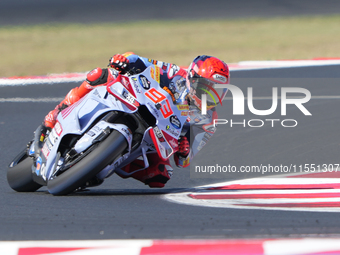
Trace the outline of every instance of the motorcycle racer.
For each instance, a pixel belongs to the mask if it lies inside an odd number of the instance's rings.
[[[179,167],[185,167],[189,166],[191,160],[204,146],[214,133],[216,129],[212,121],[218,117],[215,108],[216,102],[221,102],[226,93],[226,90],[214,89],[214,84],[218,83],[229,84],[229,68],[224,62],[214,57],[204,55],[196,57],[189,67],[187,71],[174,64],[167,63],[138,56],[132,52],[128,52],[123,54],[117,54],[110,58],[108,68],[96,68],[88,73],[86,79],[80,86],[73,89],[68,93],[63,101],[57,105],[55,109],[49,112],[44,121],[45,130],[42,130],[42,136],[48,130],[54,127],[58,113],[79,100],[97,86],[102,86],[106,85],[117,78],[119,74],[136,74],[142,72],[148,67],[156,64],[161,69],[160,82],[161,87],[170,94],[174,102],[184,98],[180,98],[184,89],[189,114],[187,121],[183,128],[184,131],[178,141],[178,150],[174,155],[175,164]],[[132,177],[146,184],[153,188],[159,188],[164,187],[165,183],[170,179],[173,171],[169,160],[161,160],[156,152],[147,154],[149,164],[149,168],[143,170],[137,171],[143,164],[142,160],[138,159],[119,169],[115,169],[115,173],[124,178]],[[207,93],[212,96],[207,101],[207,114],[202,116],[201,109],[201,95],[205,92],[213,91],[215,93]]]

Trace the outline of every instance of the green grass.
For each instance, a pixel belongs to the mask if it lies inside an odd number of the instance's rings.
[[[157,21],[87,25],[69,24],[14,27],[0,27],[0,77],[31,75],[43,75],[52,73],[75,72],[84,72],[98,66],[105,67],[113,54],[131,51],[146,57],[187,66],[195,56],[202,54],[213,55],[229,63],[245,60],[305,59],[317,57],[340,57],[340,15],[335,16],[319,16],[264,19],[266,18],[223,20],[189,21]]]

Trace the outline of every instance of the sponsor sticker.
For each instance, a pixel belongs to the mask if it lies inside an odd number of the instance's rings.
[[[50,151],[47,146],[46,143],[45,143],[42,148],[42,150],[41,150],[43,154],[45,157],[45,158],[49,158],[48,157],[50,153]]]
[[[150,74],[151,78],[155,80],[155,72],[153,68],[150,69]]]
[[[170,118],[170,121],[171,125],[177,129],[180,129],[181,127],[181,123],[177,116],[176,115],[172,115]]]
[[[152,59],[148,59],[148,63],[149,62],[153,64],[157,64],[159,62],[157,61]]]
[[[188,116],[188,111],[182,111],[181,114],[181,116]]]
[[[150,85],[151,83],[144,75],[140,75],[139,78],[140,83],[142,87],[146,90],[150,89]]]
[[[158,138],[162,138],[163,136],[159,128],[157,126],[155,127],[154,128],[155,133]]]
[[[56,132],[57,135],[60,136],[63,130],[61,124],[57,121],[54,128]]]
[[[51,150],[52,150],[53,145],[50,140],[51,139],[47,139],[45,143],[50,151]]]
[[[156,135],[160,142],[164,142],[165,140],[162,133],[161,134],[161,130],[156,126],[153,128]]]
[[[159,84],[160,82],[160,68],[157,66],[155,66],[155,79]]]
[[[178,110],[182,111],[187,110],[189,110],[189,105],[183,104],[185,105],[177,105]]]
[[[185,167],[189,165],[190,156],[189,158],[188,156],[188,158],[184,160],[183,165],[183,167]]]
[[[136,92],[139,93],[141,93],[140,87],[139,87],[137,78],[133,77],[132,78],[132,82]]]
[[[128,101],[130,104],[135,105],[135,99],[131,94],[126,91],[123,91],[123,95],[127,102]]]
[[[124,87],[128,89],[129,89],[130,85],[129,78],[125,77],[126,76],[121,76],[121,80]]]
[[[151,109],[153,114],[157,116],[158,119],[159,117],[159,115],[158,110],[160,109],[156,109],[150,102],[147,102],[147,103],[149,110]]]
[[[168,131],[167,132],[176,137],[178,137],[180,135],[180,131],[176,129],[177,130],[170,128],[166,130]]]
[[[225,83],[227,82],[227,78],[224,76],[218,74],[214,74],[213,76],[214,80]]]
[[[160,67],[156,66],[155,65],[155,69],[153,68],[151,68],[150,73],[151,78],[158,82],[159,84],[160,82]]]
[[[172,148],[177,148],[178,147],[178,143],[177,140],[173,139],[170,139],[168,140],[170,145],[171,145]]]

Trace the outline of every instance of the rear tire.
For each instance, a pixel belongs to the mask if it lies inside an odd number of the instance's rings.
[[[73,166],[64,172],[57,176],[53,177],[53,179],[48,180],[47,186],[50,193],[57,196],[66,195],[74,191],[85,184],[89,180],[93,178],[103,169],[109,164],[117,157],[123,153],[128,146],[128,144],[125,138],[122,134],[115,130],[92,151],[86,156]]]
[[[33,192],[39,189],[39,188],[43,186],[39,184],[34,181],[33,182],[32,170],[32,166],[33,162],[32,158],[23,155],[23,159],[20,161],[15,165],[9,168],[7,172],[7,180],[9,184],[12,189],[18,192]]]

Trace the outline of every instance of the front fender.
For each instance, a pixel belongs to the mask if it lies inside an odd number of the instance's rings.
[[[130,129],[125,125],[121,124],[117,124],[109,123],[103,120],[101,120],[81,137],[75,145],[74,148],[77,153],[80,153],[84,151],[97,141],[104,131],[108,128],[114,130],[116,130],[122,134],[126,139],[128,143],[129,147],[129,151],[131,150],[132,140],[132,133]]]

